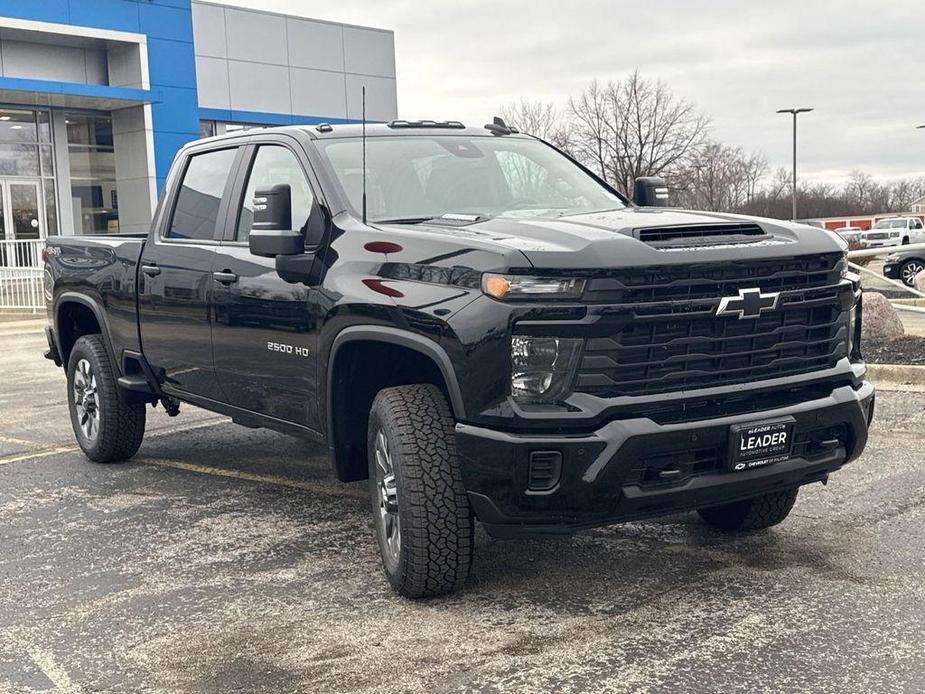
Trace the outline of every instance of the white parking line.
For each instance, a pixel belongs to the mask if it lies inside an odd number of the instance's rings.
[[[28,654],[35,664],[52,683],[56,687],[57,691],[66,694],[81,694],[84,690],[73,682],[65,670],[58,664],[50,653],[38,647],[32,646],[28,648]]]

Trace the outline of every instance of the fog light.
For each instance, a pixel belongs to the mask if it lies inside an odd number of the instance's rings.
[[[518,400],[537,402],[554,402],[566,393],[578,356],[581,340],[568,338],[512,336],[511,345],[511,358],[512,364],[511,393]]]

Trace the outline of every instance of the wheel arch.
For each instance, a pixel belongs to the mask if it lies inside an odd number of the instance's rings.
[[[443,391],[457,420],[465,418],[465,410],[459,385],[451,360],[441,346],[429,338],[409,331],[383,326],[353,326],[344,329],[335,337],[328,355],[325,389],[326,436],[338,478],[345,482],[366,478],[366,426],[369,410],[376,393],[387,387],[417,383],[432,383]]]
[[[66,369],[71,350],[78,339],[84,335],[93,334],[101,334],[109,358],[116,372],[120,373],[111,342],[108,320],[102,307],[92,298],[78,292],[63,292],[55,298],[53,313],[56,344],[63,364]]]

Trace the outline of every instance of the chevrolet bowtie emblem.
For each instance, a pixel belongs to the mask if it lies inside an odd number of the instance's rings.
[[[716,315],[720,316],[737,314],[737,319],[756,318],[763,312],[776,309],[778,305],[780,294],[776,292],[762,293],[759,288],[739,289],[739,295],[734,297],[722,297]]]

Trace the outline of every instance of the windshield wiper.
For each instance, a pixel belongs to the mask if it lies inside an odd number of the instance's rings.
[[[373,223],[386,224],[406,224],[410,225],[423,223],[431,221],[454,225],[463,225],[483,221],[489,217],[479,214],[469,214],[445,213],[437,216],[426,216],[402,218],[379,220],[374,220]]]
[[[433,216],[427,216],[425,217],[414,217],[390,219],[376,220],[371,221],[374,224],[420,224],[437,218]]]

